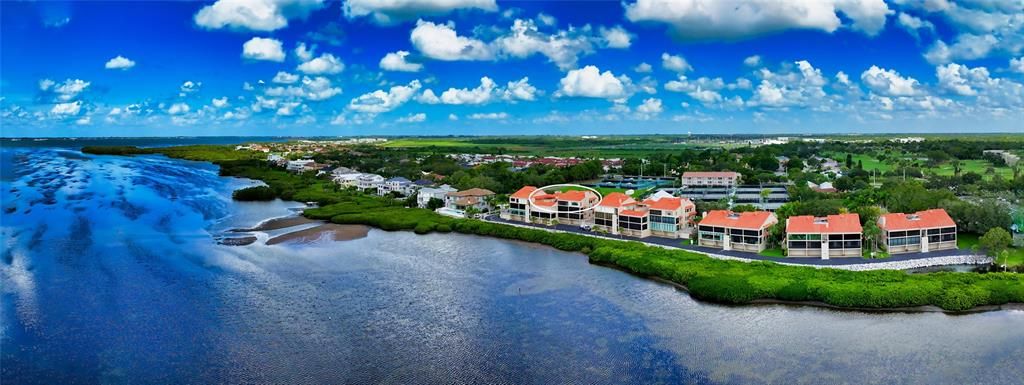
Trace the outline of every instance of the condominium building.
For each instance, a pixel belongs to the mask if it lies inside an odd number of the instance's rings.
[[[819,257],[824,260],[833,257],[862,257],[862,229],[858,214],[848,214],[830,215],[826,217],[802,216],[794,216],[787,219],[786,224],[787,239],[785,243],[789,257]]]
[[[755,252],[763,251],[767,246],[768,228],[778,222],[777,218],[773,212],[764,211],[744,212],[740,213],[727,210],[714,210],[705,214],[698,226],[698,245],[706,247],[719,248],[725,250],[731,250]]]
[[[579,225],[592,222],[594,217],[594,213],[592,209],[598,202],[598,195],[592,191],[586,190],[569,190],[571,191],[558,192],[551,194],[556,202],[557,218],[559,222],[564,224]]]
[[[549,222],[554,219],[563,224],[581,225],[592,222],[594,214],[592,209],[598,202],[598,194],[588,190],[575,190],[560,192],[548,193],[544,191],[539,191],[535,186],[525,186],[509,196],[509,207],[503,215],[508,219],[527,222]]]
[[[645,199],[641,204],[647,207],[649,227],[651,235],[662,237],[677,238],[683,236],[690,227],[691,219],[696,215],[695,204],[687,198],[669,197],[658,197],[660,198]]]
[[[890,254],[925,252],[940,250],[953,249],[957,248],[957,228],[955,223],[944,209],[931,209],[911,214],[897,213],[885,214],[879,217],[878,224],[882,231],[882,243]]]
[[[595,209],[595,216],[593,229],[606,232],[613,234],[619,234],[619,222],[620,216],[623,211],[635,210],[638,202],[629,196],[619,192],[615,192],[605,195]]]
[[[733,187],[739,184],[741,174],[734,172],[715,172],[693,171],[683,172],[682,179],[682,187]]]
[[[525,222],[531,222],[531,208],[530,195],[534,193],[537,189],[535,186],[524,186],[509,196],[509,207],[505,213],[506,219]]]

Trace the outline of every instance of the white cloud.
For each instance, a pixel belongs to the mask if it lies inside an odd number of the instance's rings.
[[[253,37],[253,38],[244,43],[242,57],[247,59],[280,62],[284,61],[285,57],[285,53],[283,50],[281,41],[270,38]]]
[[[400,123],[415,123],[424,122],[427,117],[425,113],[418,113],[414,114],[411,114],[407,116],[398,119],[397,122]]]
[[[48,79],[44,79],[39,82],[40,89],[44,91],[51,91],[55,93],[58,100],[63,101],[69,101],[74,99],[88,88],[91,84],[90,82],[79,79],[66,79],[64,82],[58,83]]]
[[[42,79],[38,82],[39,88],[42,91],[47,91],[56,84],[56,82],[50,79]]]
[[[174,103],[167,109],[167,113],[171,115],[179,115],[184,114],[190,111],[190,105],[183,103]]]
[[[538,90],[528,82],[528,77],[525,77],[517,81],[511,81],[507,83],[507,86],[503,92],[503,99],[508,100],[516,100],[531,101],[535,100],[538,93]]]
[[[723,97],[719,91],[726,87],[724,80],[721,78],[713,78],[703,77],[690,81],[685,75],[680,75],[678,79],[665,83],[665,89],[669,91],[686,93],[690,97],[699,101],[706,105],[710,105],[722,101]]]
[[[457,9],[476,9],[491,12],[499,10],[495,0],[347,0],[344,4],[343,9],[346,17],[351,18],[370,16],[373,21],[379,24],[388,25],[418,18],[424,16],[445,14]]]
[[[91,117],[89,116],[83,116],[75,121],[76,126],[77,125],[87,125],[91,124]]]
[[[115,69],[126,70],[131,68],[135,66],[135,62],[129,59],[122,56],[118,55],[105,63],[105,69]]]
[[[441,94],[440,99],[443,103],[456,105],[467,104],[473,105],[489,103],[496,97],[496,83],[488,77],[482,77],[480,80],[480,85],[472,89],[460,89],[450,88]]]
[[[753,55],[744,59],[743,64],[749,67],[756,67],[761,65],[762,61],[762,59],[760,55]]]
[[[390,71],[411,72],[419,72],[423,67],[423,65],[418,63],[411,63],[406,61],[406,57],[411,53],[401,50],[399,51],[386,54],[379,62],[379,67],[384,70]]]
[[[934,25],[930,22],[903,12],[900,12],[897,17],[897,21],[900,26],[907,30],[910,34],[916,38],[920,37],[919,30],[934,31]]]
[[[212,106],[216,108],[222,108],[228,105],[228,98],[226,97],[222,97],[220,98],[213,98],[211,101]]]
[[[309,47],[303,42],[299,42],[294,49],[294,53],[301,62],[305,62],[310,60],[314,57],[315,53],[314,54],[315,44],[313,47]]]
[[[425,89],[420,95],[416,97],[416,101],[420,103],[427,104],[438,104],[442,102],[431,89]]]
[[[282,84],[292,84],[296,83],[300,79],[299,75],[293,74],[283,71],[279,71],[272,80],[272,82]]]
[[[333,55],[328,53],[324,53],[318,57],[298,65],[297,70],[306,74],[312,75],[335,74],[342,72],[345,67],[344,63],[339,59]]]
[[[184,82],[179,88],[182,95],[191,93],[198,92],[202,85],[202,82],[194,82],[189,80]]]
[[[81,101],[73,101],[75,102],[62,103],[58,103],[54,105],[51,109],[50,113],[55,115],[64,116],[75,116],[80,113],[82,104]]]
[[[288,26],[288,19],[295,18],[305,18],[312,12],[323,7],[323,0],[219,0],[213,4],[203,7],[193,18],[195,23],[202,27],[210,29],[230,28],[235,29],[261,31],[272,31]]]
[[[362,95],[350,101],[348,108],[355,111],[373,114],[390,111],[402,105],[406,102],[422,87],[418,80],[414,80],[407,85],[393,86],[388,91],[378,90]]]
[[[1010,70],[1016,72],[1020,73],[1024,73],[1024,56],[1015,59],[1011,58],[1009,65]]]
[[[671,55],[667,53],[663,53],[661,56],[662,61],[662,65],[665,69],[676,72],[680,73],[692,70],[692,66],[681,56],[677,55]]]
[[[495,48],[501,55],[519,58],[525,58],[538,53],[545,56],[563,70],[575,68],[579,57],[583,54],[593,52],[593,46],[590,38],[574,30],[562,31],[550,35],[540,32],[534,21],[530,20],[517,19],[513,23],[510,34],[500,37],[493,42]]]
[[[963,34],[958,36],[952,45],[948,45],[944,42],[940,40],[936,41],[924,54],[927,61],[933,64],[943,64],[959,60],[974,60],[986,57],[999,44],[999,40],[995,36],[987,34],[983,35]]]
[[[489,46],[482,41],[457,35],[453,23],[443,24],[437,24],[419,19],[416,26],[411,32],[410,39],[414,47],[426,56],[434,59],[447,61],[464,60],[494,60],[494,54]]]
[[[918,93],[919,82],[915,79],[910,77],[903,77],[897,71],[883,69],[873,65],[861,74],[861,79],[868,88],[874,92],[882,95],[891,96],[907,96],[914,95]]]
[[[986,68],[982,67],[971,69],[963,65],[955,63],[936,67],[936,74],[940,87],[963,96],[973,96],[978,92],[971,88],[968,78],[981,79],[988,78],[988,72]]]
[[[663,110],[662,101],[656,98],[649,98],[644,100],[642,104],[636,108],[637,113],[647,116],[660,114]]]
[[[892,12],[883,0],[753,0],[742,2],[714,0],[679,0],[675,1],[653,0],[639,0],[635,3],[625,5],[627,19],[634,22],[658,22],[668,24],[674,37],[681,40],[737,40],[794,29],[814,29],[832,33],[842,25],[841,13],[852,22],[851,28],[873,36],[884,28],[886,16]]]
[[[493,112],[491,113],[475,113],[468,116],[469,119],[478,120],[499,120],[506,119],[510,116],[505,112]]]
[[[595,66],[589,65],[583,68],[569,71],[560,81],[561,87],[558,94],[571,97],[584,97],[614,99],[619,99],[627,96],[627,91],[622,79],[618,78],[611,71],[600,72],[600,69]],[[629,80],[623,75],[624,80]]]
[[[631,46],[633,35],[620,26],[610,28],[600,27],[600,33],[606,46],[610,48],[628,48]]]
[[[448,119],[451,121],[458,121],[459,119],[457,115],[453,114],[449,114]]]
[[[651,65],[645,62],[643,62],[635,67],[634,66],[634,71],[638,73],[648,73],[652,72],[653,69]]]
[[[282,102],[275,112],[275,116],[283,116],[287,117],[294,116],[307,107],[300,102],[294,101],[292,102]]]
[[[304,93],[303,97],[308,100],[317,101],[325,100],[341,93],[342,91],[339,87],[334,87],[330,79],[323,77],[303,77],[302,82],[302,86]]]
[[[802,60],[791,63],[783,63],[779,71],[773,71],[763,68],[756,72],[761,79],[746,105],[768,108],[783,108],[795,107],[806,108],[816,111],[829,111],[837,105],[824,90],[827,80],[818,69],[814,67],[807,61]],[[738,98],[722,98],[726,105],[734,105]],[[727,86],[727,88],[738,88],[742,86],[738,80],[735,87]]]

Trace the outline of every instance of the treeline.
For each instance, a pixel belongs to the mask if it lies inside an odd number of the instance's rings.
[[[270,201],[277,198],[277,192],[272,188],[268,186],[253,186],[236,190],[232,194],[232,199],[240,201]]]

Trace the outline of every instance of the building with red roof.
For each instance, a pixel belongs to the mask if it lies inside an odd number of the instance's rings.
[[[677,238],[689,234],[688,230],[691,228],[692,218],[696,216],[695,204],[689,198],[669,197],[659,197],[646,199],[641,203],[647,207],[651,233],[652,235],[671,238]]]
[[[937,251],[936,250],[956,249],[957,239],[957,225],[944,209],[931,209],[911,214],[897,213],[884,214],[878,218],[878,225],[882,231],[882,243],[890,254]]]
[[[528,222],[548,223],[555,220],[565,224],[584,224],[593,220],[593,207],[598,204],[598,195],[592,191],[586,190],[572,190],[549,193],[532,186],[525,186],[509,196],[509,208],[502,213],[506,219]]]
[[[787,239],[785,244],[788,257],[819,257],[824,260],[833,257],[862,257],[862,229],[858,214],[847,214],[829,215],[825,217],[803,216],[794,216],[786,219],[786,229]]]
[[[625,230],[626,235],[638,237],[645,237],[649,235],[649,230],[647,224],[645,215],[640,215],[637,209],[639,204],[635,199],[621,192],[613,192],[604,196],[600,203],[595,208],[594,229],[607,232],[613,234],[620,234],[620,230]],[[626,220],[627,226],[622,225],[623,220]],[[622,214],[629,211],[629,215]]]
[[[688,171],[683,173],[682,178],[682,187],[734,187],[739,184],[741,177],[739,173],[728,171]]]
[[[706,213],[698,225],[698,245],[706,247],[719,248],[725,250],[733,250],[755,252],[763,251],[767,246],[767,240],[769,233],[768,228],[778,222],[777,218],[774,213],[766,211],[740,212],[735,212],[727,210],[714,210]]]

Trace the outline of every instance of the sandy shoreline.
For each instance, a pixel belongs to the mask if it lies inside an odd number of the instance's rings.
[[[301,216],[296,216],[276,218],[269,219],[252,228],[240,229],[232,229],[231,232],[244,232],[277,230],[296,226],[310,223],[319,222],[316,220],[310,219],[300,215]]]
[[[295,241],[301,243],[311,243],[325,236],[334,241],[344,241],[357,239],[366,237],[369,231],[369,227],[361,225],[346,225],[327,223],[321,225],[280,235],[270,239],[265,243],[268,245],[273,245],[285,242]]]

